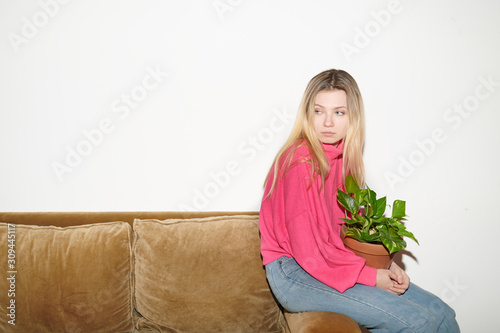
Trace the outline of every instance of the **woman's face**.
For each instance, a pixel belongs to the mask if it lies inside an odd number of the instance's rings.
[[[341,140],[345,138],[349,124],[348,110],[347,105],[347,97],[345,91],[341,90],[325,90],[319,92],[316,96],[314,102],[313,129],[322,143],[337,145]]]

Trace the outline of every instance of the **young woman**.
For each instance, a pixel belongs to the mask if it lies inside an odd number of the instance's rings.
[[[328,311],[346,314],[373,332],[459,332],[454,311],[437,297],[410,282],[407,274],[394,262],[389,269],[376,269],[365,265],[365,261],[345,248],[340,236],[341,219],[346,216],[336,200],[337,188],[343,188],[343,179],[350,173],[361,187],[364,183],[364,167],[362,159],[362,150],[364,139],[364,109],[361,95],[356,82],[347,72],[340,70],[329,70],[316,75],[309,83],[304,94],[295,125],[288,140],[278,153],[268,174],[260,213],[261,251],[269,284],[277,300],[290,312],[315,311]]]

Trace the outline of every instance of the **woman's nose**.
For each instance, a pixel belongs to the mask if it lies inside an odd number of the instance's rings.
[[[324,126],[327,127],[333,127],[334,125],[333,118],[332,116],[327,114],[324,121]]]

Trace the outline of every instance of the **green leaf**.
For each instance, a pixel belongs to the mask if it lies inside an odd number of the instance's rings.
[[[340,204],[347,210],[353,214],[357,214],[359,210],[359,206],[355,199],[351,197],[351,196],[344,192],[339,189],[337,192],[337,199]]]
[[[372,206],[376,203],[376,193],[367,186],[367,199],[368,203]]]
[[[380,243],[380,234],[377,232],[375,232],[371,234],[368,233],[367,235],[365,232],[364,237],[365,241],[369,243]]]
[[[405,201],[399,200],[395,200],[393,206],[392,215],[393,216],[391,217],[402,218],[406,216],[405,211]]]
[[[405,230],[405,226],[398,220],[401,218],[397,218],[391,217],[390,218],[386,218],[387,223],[392,227],[398,230]]]
[[[400,230],[398,233],[402,236],[408,237],[409,238],[413,240],[418,244],[419,244],[418,240],[417,240],[413,234],[413,233],[410,232],[406,230]]]
[[[386,247],[390,254],[401,250],[405,248],[406,247],[406,243],[403,239],[399,238],[400,242],[396,239],[382,239],[382,242],[385,247]]]
[[[350,228],[346,231],[345,235],[346,237],[350,237],[357,240],[362,242],[362,236],[360,230],[356,228]]]
[[[369,203],[369,199],[368,190],[366,189],[361,189],[361,190],[356,193],[355,193],[354,197],[357,202],[358,202],[360,206],[367,206]]]
[[[389,237],[388,230],[388,228],[386,224],[380,224],[375,227],[378,232],[380,233],[381,237]]]
[[[401,237],[398,237],[394,238],[390,238],[382,239],[382,242],[384,245],[388,250],[390,254],[401,250],[405,248],[406,247],[406,243]]]
[[[360,226],[364,232],[368,232],[370,227],[371,223],[370,219],[365,216],[359,216],[359,222]]]
[[[373,206],[373,210],[374,210],[372,218],[374,219],[378,219],[382,217],[385,212],[386,208],[386,197],[384,197],[377,200],[376,199],[376,203]]]
[[[346,218],[340,218],[341,220],[345,222],[348,226],[355,225],[359,222],[358,221]]]
[[[355,181],[352,175],[348,175],[345,180],[346,189],[347,193],[350,193],[354,194],[360,191],[360,189],[356,182]]]

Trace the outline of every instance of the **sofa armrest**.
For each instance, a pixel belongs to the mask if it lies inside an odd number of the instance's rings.
[[[315,311],[296,313],[290,313],[285,311],[285,317],[288,327],[290,333],[309,333],[318,332],[341,333],[359,333],[363,332],[356,322],[350,317],[342,314],[322,311]]]

